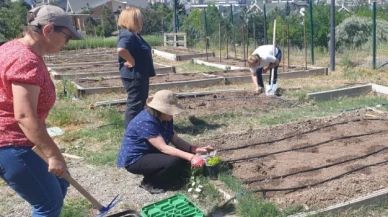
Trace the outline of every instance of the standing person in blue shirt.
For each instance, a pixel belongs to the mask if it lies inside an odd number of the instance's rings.
[[[143,21],[142,15],[140,10],[136,8],[127,8],[121,12],[118,21],[118,25],[122,28],[120,32],[117,45],[118,59],[121,79],[127,93],[127,99],[124,124],[126,128],[128,124],[144,107],[148,97],[149,87],[149,78],[155,76],[155,72],[153,64],[151,49],[147,42],[143,39],[139,33],[142,29]]]
[[[143,180],[139,186],[153,194],[162,193],[169,189],[179,186],[187,175],[190,168],[190,164],[195,167],[201,167],[204,163],[204,159],[194,154],[199,153],[207,153],[214,150],[210,147],[197,147],[192,145],[180,138],[174,130],[173,121],[173,116],[182,112],[182,106],[178,104],[177,99],[174,93],[168,90],[162,90],[155,93],[154,97],[149,99],[147,103],[148,107],[138,114],[129,124],[126,130],[119,153],[117,163],[118,167],[125,168],[131,173],[136,174],[140,174],[144,176]],[[171,142],[174,146],[167,145]]]
[[[274,84],[278,83],[277,82],[277,73],[280,61],[282,57],[282,53],[280,48],[276,46],[275,55],[273,51],[273,45],[262,45],[257,48],[248,59],[248,65],[251,71],[252,75],[252,79],[255,89],[255,93],[260,94],[264,92],[264,84],[262,76],[262,73],[267,73],[269,70],[274,69]],[[270,77],[269,81],[271,81],[271,73]]]

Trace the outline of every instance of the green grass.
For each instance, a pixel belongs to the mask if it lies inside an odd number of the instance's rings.
[[[338,213],[331,213],[314,215],[313,217],[345,217],[343,216],[350,217],[366,217],[364,216],[373,217],[377,217],[388,216],[388,203],[386,202],[381,202],[374,205],[373,205],[362,207],[358,209],[354,210],[349,210]]]
[[[83,199],[82,200],[76,199],[67,199],[61,212],[60,217],[82,217],[89,216],[90,212],[91,208],[92,210],[92,205],[87,200]]]
[[[176,70],[180,72],[186,73],[191,72],[204,72],[214,71],[218,71],[222,70],[214,67],[197,64],[191,63],[189,64],[181,64],[176,66]]]
[[[110,37],[106,38],[102,37],[93,37],[87,36],[82,40],[71,40],[64,48],[64,50],[76,50],[80,49],[99,48],[114,48],[117,46],[117,42],[118,38],[116,37]],[[151,46],[159,46],[163,45],[163,37],[158,35],[144,35],[146,36],[142,36],[147,43]]]
[[[205,137],[216,135],[222,132],[229,132],[253,129],[265,126],[288,123],[294,121],[299,121],[319,117],[323,117],[339,113],[343,111],[349,111],[353,109],[360,108],[383,103],[388,101],[385,97],[369,95],[367,96],[352,98],[345,98],[328,101],[316,102],[311,105],[307,105],[303,108],[286,108],[270,110],[269,112],[263,112],[251,110],[240,111],[232,111],[220,114],[215,114],[200,116],[181,116],[175,120],[175,127],[177,132],[181,134],[186,139],[195,141],[198,136]],[[388,106],[382,106],[380,109],[386,108]]]
[[[242,216],[253,217],[257,216],[274,217],[291,215],[301,211],[303,206],[296,206],[283,210],[278,209],[275,204],[266,200],[259,198],[252,193],[245,189],[241,183],[239,182],[232,176],[228,173],[222,173],[219,178],[227,187],[237,194],[244,193],[237,197],[238,203],[235,205],[238,216]]]

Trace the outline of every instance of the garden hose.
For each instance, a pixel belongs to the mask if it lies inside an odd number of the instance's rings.
[[[378,131],[362,134],[353,135],[349,136],[345,136],[332,139],[321,142],[314,144],[296,148],[279,151],[265,154],[254,156],[236,159],[225,161],[226,162],[231,163],[235,163],[240,161],[244,161],[254,159],[265,157],[278,154],[283,153],[294,151],[301,150],[309,148],[318,146],[324,144],[334,141],[339,140],[353,138],[365,136],[372,135],[384,132],[387,132],[388,130],[381,130],[379,131]]]
[[[279,176],[272,177],[269,179],[262,178],[260,179],[254,179],[243,181],[243,184],[250,184],[254,182],[259,182],[269,180],[281,179],[287,177],[299,174],[304,173],[310,172],[322,169],[327,168],[338,165],[342,164],[356,160],[366,158],[373,155],[377,154],[383,151],[388,149],[388,147],[384,147],[376,151],[369,153],[368,154],[352,158],[342,161],[330,164],[325,165],[320,167],[311,168],[309,169],[291,173],[286,174]]]
[[[341,174],[322,181],[307,185],[303,185],[295,187],[289,188],[268,189],[258,189],[250,191],[248,192],[257,193],[261,192],[265,197],[266,192],[270,192],[287,191],[295,191],[307,188],[316,186],[333,180],[338,179],[346,175],[362,170],[369,167],[377,166],[388,163],[388,160],[372,164],[362,166],[346,172]],[[223,207],[235,199],[240,197],[248,193],[244,191],[235,195],[235,196],[227,200],[221,207]]]
[[[316,186],[333,180],[340,178],[344,176],[360,170],[362,170],[369,167],[377,166],[388,163],[388,160],[385,160],[380,162],[372,164],[362,166],[351,170],[341,174],[322,181],[311,184],[303,185],[295,187],[289,188],[268,189],[257,189],[250,192],[256,193],[261,192],[263,192],[265,195],[265,192],[269,192],[286,191],[295,191],[307,188]]]
[[[357,119],[331,124],[317,128],[304,132],[289,136],[278,139],[273,140],[265,142],[255,143],[252,144],[235,147],[223,149],[218,149],[219,152],[223,152],[228,151],[242,149],[254,146],[257,146],[282,141],[298,136],[305,134],[311,133],[319,130],[337,125],[348,124],[346,123],[354,122],[358,122],[363,120],[378,121],[383,121],[387,120],[388,122],[388,119],[380,118],[367,118],[365,119]]]

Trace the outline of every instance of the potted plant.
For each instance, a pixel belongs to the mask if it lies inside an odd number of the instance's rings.
[[[210,179],[214,180],[218,179],[219,170],[220,168],[220,164],[222,161],[223,160],[219,157],[214,157],[216,156],[209,158],[206,162],[206,167],[207,173]]]

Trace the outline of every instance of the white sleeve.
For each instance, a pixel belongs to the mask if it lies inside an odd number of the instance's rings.
[[[277,59],[275,56],[267,54],[263,55],[260,55],[261,59],[262,59],[267,62],[274,63]]]
[[[257,72],[256,71],[256,68],[250,68],[250,72],[253,73]]]

